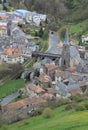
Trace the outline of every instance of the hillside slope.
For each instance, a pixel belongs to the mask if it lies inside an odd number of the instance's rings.
[[[76,22],[80,22],[78,21],[88,19],[88,0],[52,0],[46,1],[48,0],[17,0],[11,1],[13,0],[8,0],[11,6],[15,7],[16,8],[22,8],[26,9],[25,8],[32,11],[36,11],[41,13],[45,13],[51,15],[51,16],[56,18],[56,19],[60,18],[64,20],[65,21]]]
[[[5,130],[3,129],[10,130],[88,130],[88,113],[87,109],[86,111],[81,111],[77,112],[70,110],[72,111],[64,111],[64,107],[63,106],[54,110],[54,117],[49,119],[45,119],[41,116],[34,117],[30,119],[19,122],[8,126],[3,126],[0,130]]]

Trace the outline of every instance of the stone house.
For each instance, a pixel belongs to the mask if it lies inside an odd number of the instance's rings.
[[[82,35],[82,43],[84,43],[88,44],[88,34],[84,35]]]
[[[11,48],[7,48],[7,50],[6,48],[2,54],[1,53],[1,58],[3,62],[9,63],[13,64],[14,63],[18,63],[16,62],[23,63],[24,61],[24,59],[21,55],[19,50],[17,49]]]
[[[40,68],[40,74],[43,73],[44,73],[50,76],[53,82],[54,79],[55,81],[55,70],[59,69],[57,68],[59,67],[54,64],[44,64],[46,65],[42,64],[42,68]]]
[[[5,23],[1,22],[0,23],[0,37],[6,36],[7,34],[7,24],[4,22]]]
[[[62,71],[58,69],[58,70],[55,71],[55,82],[56,84],[59,80],[59,82],[69,78],[71,76],[71,72],[67,71]]]
[[[35,78],[35,82],[39,84],[42,88],[50,87],[50,85],[52,82],[52,80],[50,76],[44,73],[43,73],[39,75],[40,76]]]
[[[30,117],[32,112],[33,112],[37,109],[42,108],[46,106],[47,106],[47,101],[41,97],[42,98],[34,98],[36,97],[29,99],[31,98],[28,98],[22,99],[16,102],[11,103],[3,107],[2,118],[5,123],[10,123],[15,122],[19,120],[24,120],[22,119],[29,118]]]
[[[31,97],[36,96],[36,97],[41,95],[46,91],[44,90],[38,85],[32,84],[34,83],[30,83],[26,85],[26,89],[29,97],[30,96]]]

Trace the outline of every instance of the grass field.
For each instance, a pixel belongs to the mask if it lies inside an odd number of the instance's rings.
[[[86,20],[82,22],[77,24],[71,25],[69,31],[70,34],[77,33],[77,34],[81,33],[86,34],[88,33],[88,28],[87,30],[88,26],[88,20]]]
[[[54,110],[54,117],[53,117],[49,119],[45,119],[41,116],[33,117],[33,118],[22,121],[8,126],[7,125],[3,126],[0,130],[88,130],[88,113],[87,109],[86,111],[80,111],[78,112],[70,110],[72,111],[64,111],[64,106],[63,106],[61,107],[60,107]]]
[[[2,98],[10,94],[11,94],[11,93],[16,91],[24,86],[24,80],[23,79],[20,79],[16,80],[11,80],[7,82],[1,86],[0,87],[0,98]]]

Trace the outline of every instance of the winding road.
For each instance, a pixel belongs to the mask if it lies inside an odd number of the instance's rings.
[[[58,33],[54,32],[52,33],[50,33],[49,36],[49,50],[48,48],[47,53],[51,53],[56,54],[56,50],[58,46],[59,42],[60,44],[60,39]]]
[[[1,105],[4,106],[6,105],[19,96],[19,92],[15,92],[15,93],[10,94],[12,95],[7,96],[4,98],[3,99],[1,102]]]

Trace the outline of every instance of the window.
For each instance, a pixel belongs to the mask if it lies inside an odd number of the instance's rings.
[[[64,65],[66,65],[66,61],[64,59]]]

